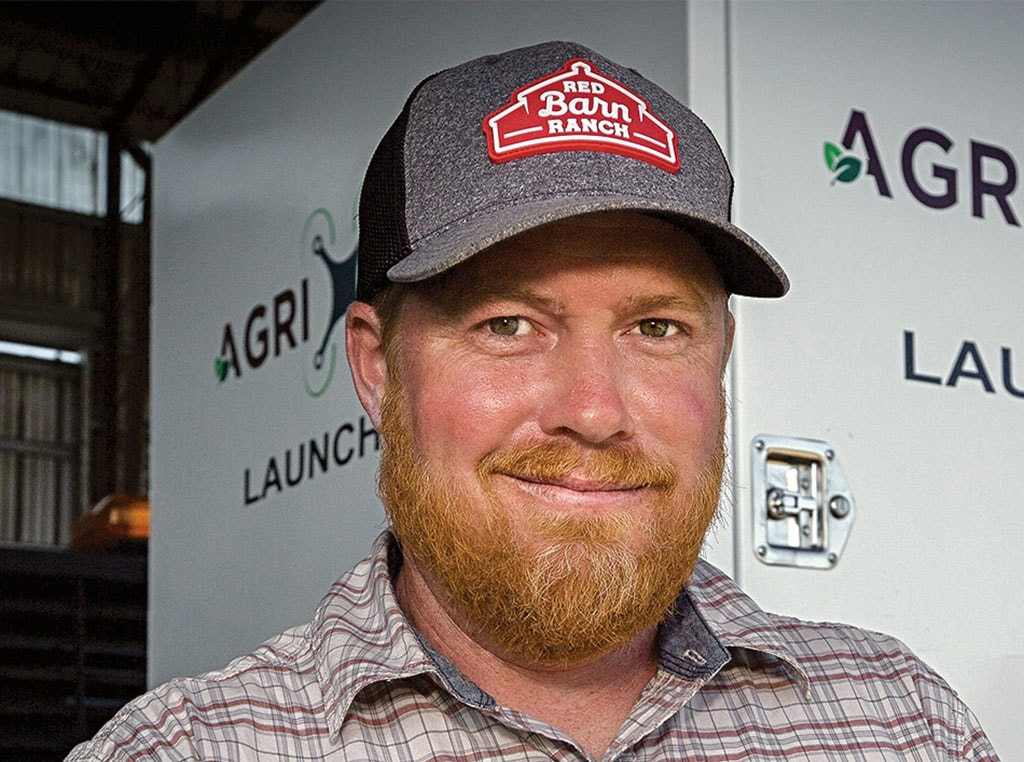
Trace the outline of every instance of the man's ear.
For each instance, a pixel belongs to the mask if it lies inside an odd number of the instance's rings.
[[[381,324],[375,309],[367,303],[356,301],[349,305],[346,315],[346,351],[356,393],[378,431],[380,427],[380,408],[388,377],[388,371],[382,339]]]
[[[722,374],[723,376],[727,367],[733,345],[735,330],[735,319],[733,313],[727,307],[725,317],[725,337],[722,361]]]

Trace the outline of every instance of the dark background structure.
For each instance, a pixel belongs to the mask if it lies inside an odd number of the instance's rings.
[[[150,239],[152,164],[149,147],[319,3],[313,2],[0,2],[0,109],[94,130],[106,140],[105,214],[85,214],[12,199],[0,199],[0,339],[86,353],[82,371],[7,355],[0,367],[0,510],[14,533],[0,538],[0,759],[62,759],[74,743],[92,735],[122,704],[145,688],[147,583],[145,546],[105,553],[84,553],[67,549],[70,524],[107,494],[124,493],[145,496],[148,490]],[[121,209],[122,156],[129,156],[144,176],[141,219],[126,221]]]
[[[155,141],[316,6],[318,2],[181,2],[171,0],[154,2],[0,2],[0,108],[106,131],[116,131],[127,141]]]

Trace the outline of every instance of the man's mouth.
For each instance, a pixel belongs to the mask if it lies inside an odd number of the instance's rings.
[[[556,509],[560,507],[600,510],[634,507],[637,500],[653,491],[662,492],[675,484],[675,471],[668,462],[650,458],[638,449],[607,450],[584,452],[563,442],[520,447],[491,453],[477,465],[481,479],[499,490],[512,490],[538,501],[551,503]]]
[[[504,473],[503,475],[513,479],[543,487],[558,488],[580,493],[605,492],[617,493],[638,491],[651,485],[644,483],[615,483],[604,479],[572,474],[540,477],[535,475],[511,473]]]
[[[540,478],[536,476],[500,472],[495,475],[514,488],[540,504],[546,504],[557,510],[587,513],[620,510],[631,505],[648,485],[618,484],[605,480],[573,475]]]

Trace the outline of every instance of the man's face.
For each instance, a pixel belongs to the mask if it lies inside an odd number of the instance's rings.
[[[717,503],[722,469],[723,404],[721,379],[731,342],[732,324],[719,276],[695,241],[668,224],[634,213],[601,213],[537,228],[477,255],[434,282],[412,289],[402,303],[380,423],[385,444],[380,484],[385,504],[410,563],[418,563],[439,599],[474,636],[523,662],[576,663],[621,645],[662,618],[690,573]]]

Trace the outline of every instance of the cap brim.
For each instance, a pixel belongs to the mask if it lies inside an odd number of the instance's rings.
[[[628,210],[654,214],[677,223],[695,237],[718,267],[727,291],[732,294],[769,298],[782,296],[789,290],[789,281],[781,266],[756,240],[730,222],[710,218],[701,212],[626,195],[605,195],[590,197],[575,194],[571,197],[536,200],[483,213],[457,223],[411,243],[411,252],[386,272],[392,282],[416,282],[442,273],[492,245],[540,225],[579,215],[601,211]]]

